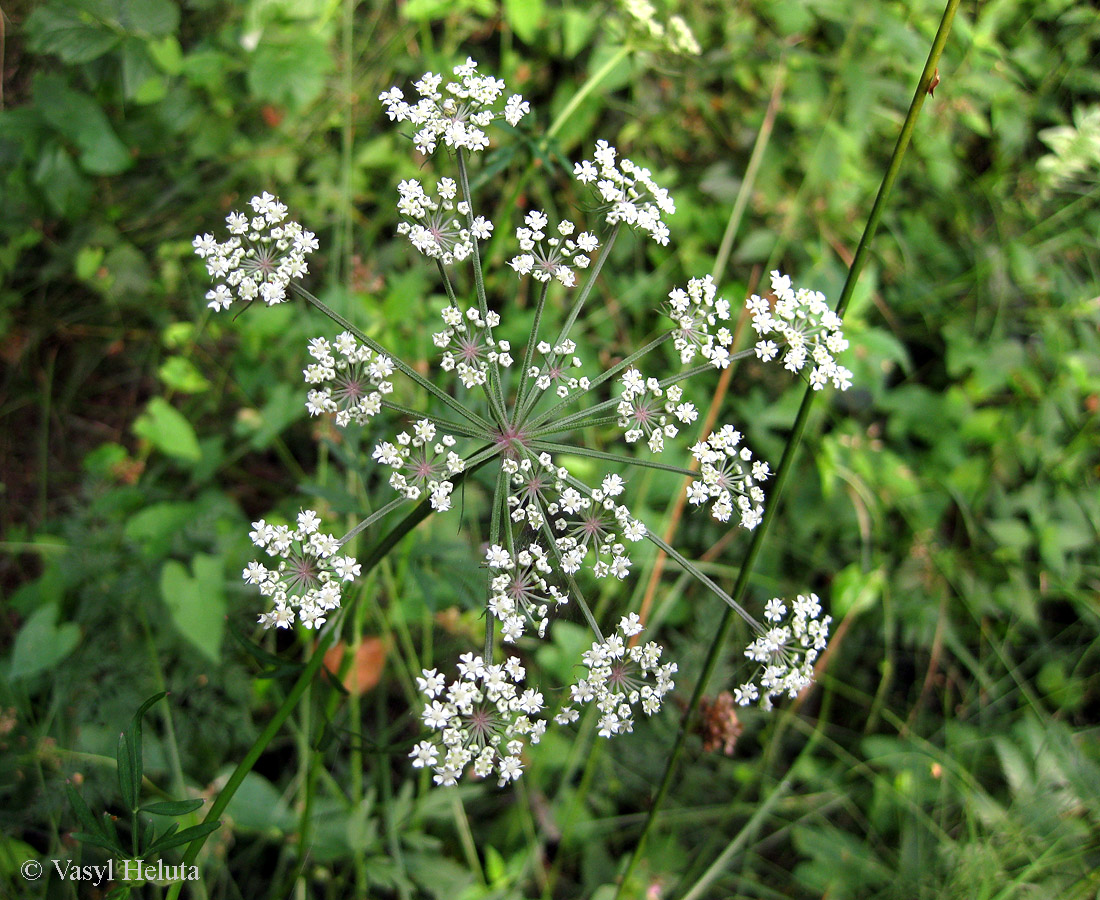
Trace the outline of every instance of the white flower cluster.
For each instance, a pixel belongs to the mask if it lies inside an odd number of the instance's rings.
[[[784,694],[793,699],[803,689],[811,684],[814,678],[813,665],[821,650],[826,647],[831,616],[821,617],[822,608],[816,594],[798,595],[792,606],[787,624],[779,624],[788,613],[786,603],[781,598],[773,598],[766,604],[765,617],[772,625],[746,648],[745,656],[761,665],[758,683],[750,680],[735,690],[734,697],[738,704],[744,706],[759,700],[763,709],[771,709],[773,698]]]
[[[616,474],[606,475],[597,491],[584,487],[563,467],[555,467],[551,454],[543,453],[536,458],[526,455],[520,460],[504,459],[501,466],[511,482],[507,500],[511,520],[539,531],[548,521],[554,535],[553,555],[561,571],[571,576],[579,571],[591,551],[593,556],[592,571],[597,578],[608,577],[625,578],[632,563],[619,536],[634,544],[646,536],[646,527],[633,517],[628,508],[614,500],[626,490],[624,480]]]
[[[557,489],[557,499],[547,504],[546,511],[556,535],[555,543],[559,564],[564,572],[571,575],[577,572],[591,551],[593,558],[592,571],[596,578],[611,576],[621,580],[626,577],[632,563],[619,536],[632,543],[640,542],[647,533],[644,524],[633,517],[629,509],[613,500],[626,489],[621,476],[613,474],[605,477],[599,490],[577,489],[584,486],[571,477]]]
[[[226,219],[231,236],[224,242],[217,242],[211,234],[196,236],[192,242],[196,254],[205,261],[208,273],[216,284],[206,295],[209,307],[216,311],[228,309],[236,298],[248,304],[258,298],[271,305],[285,301],[290,281],[309,272],[305,258],[319,246],[314,235],[296,222],[287,220],[287,207],[271,194],[265,192],[249,201],[254,215],[233,211]]]
[[[581,360],[575,356],[576,346],[572,340],[567,339],[552,347],[548,342],[540,341],[535,348],[545,359],[543,366],[532,366],[528,371],[528,377],[532,378],[537,389],[544,392],[554,385],[557,397],[564,399],[575,390],[587,391],[591,383],[586,376],[573,376],[567,371],[571,368],[580,368]]]
[[[335,345],[338,356],[333,356],[330,342],[320,337],[310,340],[309,353],[316,361],[303,370],[305,381],[312,385],[323,385],[308,392],[306,406],[311,416],[334,412],[336,423],[343,428],[353,420],[358,424],[364,424],[381,410],[383,396],[392,392],[393,386],[388,379],[394,372],[393,363],[388,357],[376,354],[369,348],[360,344],[350,332],[343,332],[336,338]]]
[[[546,232],[549,220],[544,211],[532,210],[525,217],[525,224],[517,229],[516,235],[522,253],[514,257],[509,264],[520,275],[530,274],[539,282],[549,282],[553,277],[568,288],[575,284],[576,276],[571,266],[578,268],[587,268],[591,261],[589,255],[599,247],[598,239],[589,232],[583,232],[571,240],[576,227],[570,220],[562,220],[557,227],[557,235],[547,237]]]
[[[689,402],[682,402],[682,389],[676,384],[663,389],[656,378],[645,379],[636,368],[630,368],[622,376],[623,391],[617,409],[619,426],[626,429],[625,438],[628,443],[633,443],[645,437],[652,452],[657,453],[663,451],[665,438],[674,438],[678,433],[678,428],[668,420],[670,415],[683,424],[690,424],[698,417],[697,408]]]
[[[494,545],[486,552],[486,559],[491,569],[499,573],[493,576],[490,583],[491,591],[489,610],[502,624],[502,634],[505,642],[514,643],[523,634],[528,623],[536,627],[540,638],[544,638],[549,621],[548,615],[552,604],[556,607],[568,602],[568,595],[545,578],[553,572],[546,550],[536,542],[513,555],[499,545]]]
[[[414,424],[412,434],[404,431],[397,436],[397,443],[382,442],[375,446],[372,456],[375,460],[394,469],[388,483],[408,500],[418,500],[426,490],[429,496],[431,508],[441,512],[450,509],[453,483],[446,478],[464,471],[465,462],[452,448],[456,442],[454,437],[444,434],[436,441],[436,425],[425,418]]]
[[[740,525],[751,530],[757,526],[763,517],[764,492],[759,485],[769,477],[770,470],[766,461],[754,461],[748,447],[740,446],[742,435],[727,424],[691,449],[693,455],[700,464],[700,478],[692,482],[688,489],[687,498],[692,505],[699,505],[713,499],[711,511],[714,518],[722,522],[728,521],[736,506],[740,513]]]
[[[601,714],[598,726],[599,735],[606,738],[633,731],[633,707],[639,704],[646,715],[652,715],[659,711],[665,694],[675,686],[672,677],[677,671],[676,663],[659,663],[663,649],[654,642],[628,647],[625,638],[639,634],[644,629],[636,613],[621,618],[617,631],[602,642],[595,642],[583,656],[583,663],[589,670],[587,676],[571,686],[571,701],[578,704],[595,703]],[[563,725],[577,718],[576,710],[566,706],[554,719]]]
[[[487,777],[496,771],[499,787],[518,778],[522,770],[521,755],[527,740],[536,745],[546,730],[546,720],[537,718],[544,705],[543,695],[532,688],[520,691],[526,672],[516,657],[510,655],[502,665],[489,665],[480,657],[468,652],[459,659],[459,677],[447,687],[445,677],[433,669],[425,669],[417,679],[418,687],[430,701],[422,712],[422,719],[427,727],[439,733],[437,741],[420,741],[410,753],[415,768],[433,767],[435,784],[454,785],[471,763],[474,773],[480,777]]]
[[[456,202],[457,184],[452,178],[441,178],[437,187],[438,200],[426,192],[420,182],[412,179],[403,181],[399,184],[398,212],[407,219],[398,225],[398,233],[406,235],[415,248],[429,258],[438,259],[447,266],[463,260],[473,253],[474,240],[486,240],[491,236],[493,224],[481,216],[474,218],[472,232],[467,226],[469,204],[465,201]]]
[[[476,63],[468,58],[466,63],[455,67],[453,71],[458,80],[443,85],[443,75],[428,72],[414,86],[420,98],[413,106],[405,102],[403,92],[395,86],[379,96],[391,121],[408,121],[420,129],[413,137],[417,150],[426,155],[432,154],[440,140],[448,147],[478,152],[490,144],[484,129],[502,115],[513,128],[530,110],[529,105],[518,93],[508,98],[501,112],[494,108],[507,87],[502,80],[478,73]]]
[[[598,140],[594,154],[595,163],[587,160],[575,164],[574,173],[578,181],[584,184],[595,182],[597,192],[608,207],[606,221],[613,225],[623,222],[630,226],[649,233],[653,240],[662,245],[668,245],[670,232],[661,215],[675,213],[675,205],[667,190],[660,187],[653,181],[650,171],[625,158],[617,163],[617,150],[604,140]]]
[[[297,529],[284,525],[270,525],[262,519],[253,523],[250,536],[254,544],[279,561],[275,568],[268,568],[254,559],[243,571],[243,578],[247,583],[258,586],[262,595],[273,598],[273,609],[259,616],[259,621],[266,629],[275,626],[287,629],[296,619],[307,628],[319,628],[325,621],[326,614],[341,605],[341,583],[353,581],[360,573],[360,565],[351,556],[336,556],[340,544],[334,536],[319,531],[320,519],[314,510],[301,510],[297,518]]]
[[[457,307],[449,306],[440,313],[447,328],[432,335],[435,346],[443,350],[441,368],[445,371],[455,371],[466,388],[486,384],[490,362],[506,368],[512,365],[513,359],[510,353],[510,343],[505,340],[498,341],[493,338],[491,329],[499,325],[500,315],[490,310],[484,318],[477,308],[467,308],[465,315]]]
[[[686,291],[682,288],[675,288],[668,294],[669,300],[664,312],[675,322],[677,327],[673,333],[673,343],[681,358],[682,363],[686,365],[699,353],[717,368],[726,368],[729,364],[728,347],[732,344],[733,336],[728,327],[722,326],[712,335],[711,330],[718,322],[728,321],[730,317],[730,304],[723,298],[715,299],[716,287],[711,276],[707,275],[703,278],[690,278]]]
[[[690,28],[682,17],[675,15],[668,18],[667,27],[657,20],[657,9],[647,0],[622,0],[622,7],[630,16],[635,29],[645,37],[657,42],[658,46],[673,53],[684,55],[699,55],[702,50]]]
[[[842,320],[829,307],[822,293],[802,288],[793,290],[790,278],[776,270],[771,273],[771,286],[776,298],[774,310],[766,299],[753,295],[746,303],[752,315],[754,328],[761,338],[756,345],[756,354],[763,362],[777,357],[781,346],[788,348],[783,357],[784,369],[799,373],[810,359],[814,363],[809,378],[812,387],[819,391],[830,379],[836,388],[846,391],[851,385],[851,371],[835,362],[834,355],[848,348],[848,342],[842,334]]]

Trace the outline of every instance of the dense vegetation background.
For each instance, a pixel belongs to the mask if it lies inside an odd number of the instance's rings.
[[[395,183],[418,172],[408,141],[384,121],[377,94],[472,56],[531,101],[540,127],[485,161],[503,236],[516,206],[542,202],[565,183],[560,166],[603,136],[656,171],[678,201],[667,252],[630,244],[607,277],[614,304],[593,307],[583,326],[606,362],[646,339],[656,304],[672,285],[712,269],[755,145],[765,148],[720,286],[735,305],[775,268],[837,296],[942,11],[936,2],[709,0],[683,10],[704,51],[697,57],[664,55],[639,38],[615,4],[425,0],[394,4],[328,0],[52,0],[5,3],[0,131],[0,528],[0,895],[95,897],[51,877],[30,886],[18,874],[24,858],[102,858],[68,836],[78,827],[63,787],[73,781],[94,810],[117,810],[116,737],[148,695],[172,691],[145,719],[147,792],[211,797],[283,697],[293,675],[247,652],[233,634],[261,644],[291,668],[306,652],[306,636],[253,633],[259,600],[240,583],[249,521],[318,504],[348,521],[383,492],[305,412],[300,377],[306,339],[327,327],[297,304],[212,318],[190,239],[266,188],[322,239],[310,284],[331,305],[408,358],[428,359],[427,329],[442,303],[434,278],[395,236]],[[816,689],[774,715],[743,711],[731,753],[695,738],[631,892],[649,897],[1093,898],[1100,889],[1100,557],[1100,337],[1100,171],[1094,163],[1058,180],[1043,130],[1073,124],[1100,93],[1100,21],[1091,5],[1058,0],[964,2],[846,324],[857,388],[820,402],[782,510],[755,571],[751,600],[815,589],[831,607],[836,635]],[[354,652],[362,689],[339,695],[320,683],[250,776],[202,859],[205,897],[582,897],[606,891],[632,844],[677,726],[674,706],[610,746],[589,734],[544,741],[516,791],[474,784],[433,792],[404,758],[417,731],[409,674],[434,639],[440,659],[478,633],[482,577],[466,534],[430,522],[403,542],[369,586]],[[799,393],[770,369],[747,363],[734,373],[720,410],[765,458],[778,459]],[[688,689],[720,610],[666,569],[656,593],[655,620]],[[729,581],[746,540],[696,516],[680,523],[676,539]],[[667,528],[672,486],[655,480],[637,498],[652,525]],[[564,622],[538,660],[552,673],[584,635]],[[542,135],[588,78],[607,72],[549,141]],[[711,694],[737,683],[744,636],[732,643]],[[653,560],[612,599],[637,606]],[[735,734],[719,710],[708,722]]]

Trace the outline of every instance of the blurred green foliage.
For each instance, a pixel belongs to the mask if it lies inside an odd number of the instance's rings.
[[[735,302],[777,266],[833,297],[838,294],[942,9],[928,0],[701,3],[682,9],[705,52],[698,58],[670,57],[637,44],[615,4],[495,2],[52,0],[8,4],[0,137],[0,433],[3,623],[0,639],[0,894],[69,897],[54,878],[29,889],[17,872],[22,858],[73,856],[65,782],[78,777],[91,808],[122,811],[114,768],[118,732],[151,693],[171,690],[145,723],[144,767],[177,798],[212,792],[286,693],[288,676],[225,634],[249,630],[257,603],[240,585],[250,519],[288,517],[308,501],[352,523],[382,495],[358,458],[377,433],[337,437],[306,418],[299,385],[305,341],[324,326],[293,305],[212,319],[204,308],[205,274],[189,242],[258,190],[273,190],[323,241],[311,286],[326,302],[410,359],[431,356],[427,325],[446,300],[395,234],[395,182],[420,170],[374,100],[380,91],[472,56],[529,98],[544,131],[594,72],[605,75],[548,140],[526,130],[484,163],[498,203],[491,259],[502,261],[514,212],[571,191],[562,163],[602,136],[651,166],[677,199],[671,253],[624,242],[608,274],[611,303],[590,310],[583,324],[603,363],[653,336],[653,308],[673,284],[711,269],[771,97],[775,124],[721,288]],[[964,4],[847,322],[857,389],[823,403],[755,575],[753,601],[813,588],[827,598],[839,627],[818,690],[805,702],[770,717],[747,711],[732,759],[694,745],[639,874],[634,896],[1092,898],[1100,888],[1099,678],[1100,279],[1098,177],[1077,167],[1051,180],[1051,130],[1082,124],[1100,89],[1100,20],[1091,6],[1061,0]],[[283,897],[300,877],[312,896],[452,897],[599,896],[615,880],[677,727],[672,710],[610,747],[548,734],[514,795],[479,785],[435,793],[406,766],[418,665],[479,633],[480,575],[472,552],[485,495],[469,486],[463,524],[429,523],[398,547],[372,584],[357,625],[389,648],[381,685],[360,699],[319,689],[245,782],[203,864],[207,897]],[[760,365],[742,365],[721,411],[765,458],[776,459],[794,415],[797,392]],[[654,614],[689,687],[718,615],[710,601],[666,571]],[[729,581],[744,549],[706,520],[681,523],[677,542],[712,557],[709,572]],[[579,626],[560,622],[537,658],[552,677],[586,640]],[[634,486],[651,527],[662,528],[677,483],[650,476]],[[304,638],[248,634],[278,659],[299,660]],[[757,829],[740,831],[790,770],[796,781]],[[711,691],[739,682],[737,641]],[[739,834],[746,843],[716,872],[707,868]],[[647,567],[614,599],[640,601]],[[522,294],[512,324],[521,338],[532,314]],[[498,297],[515,283],[496,268]]]

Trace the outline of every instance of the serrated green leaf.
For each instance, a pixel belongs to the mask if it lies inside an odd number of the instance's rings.
[[[34,10],[27,19],[24,27],[26,32],[28,49],[36,53],[56,55],[69,64],[75,65],[91,62],[114,48],[120,40],[120,36],[104,27],[87,11],[74,4],[58,2],[48,2]]]
[[[327,41],[320,35],[306,30],[294,30],[275,36],[269,36],[256,49],[250,62],[247,74],[249,89],[256,98],[283,106],[293,110],[301,109],[319,97],[325,86],[327,73],[332,70],[333,64]]]
[[[184,815],[199,809],[204,803],[203,799],[198,798],[189,800],[164,801],[151,804],[141,807],[139,811],[155,815],[170,816],[175,817]]]
[[[179,23],[179,6],[169,0],[122,0],[118,6],[118,23],[125,30],[135,35],[160,37],[175,32]]]
[[[79,163],[86,172],[98,175],[114,175],[129,169],[134,161],[128,149],[119,139],[102,109],[91,96],[71,88],[61,75],[40,72],[35,75],[33,87],[34,100],[43,117],[56,131],[74,144],[79,151]]]
[[[194,429],[184,416],[162,397],[154,397],[149,402],[144,412],[135,420],[132,429],[136,435],[149,441],[156,448],[167,455],[186,461],[197,462],[201,457],[201,451]]]

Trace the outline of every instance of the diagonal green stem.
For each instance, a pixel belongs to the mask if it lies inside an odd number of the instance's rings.
[[[537,428],[554,417],[561,410],[569,406],[630,366],[636,361],[672,337],[673,332],[669,331],[664,333],[634,353],[629,355],[596,378],[591,380],[588,387],[582,391],[572,393],[547,411],[541,414],[530,424],[529,428]]]
[[[840,316],[845,311],[867,256],[887,199],[898,174],[960,0],[948,0],[924,68],[850,268],[836,308]],[[650,806],[643,827],[616,891],[615,900],[621,897],[644,850],[646,840],[667,795],[690,731],[691,721],[720,657],[736,615],[731,605],[726,610],[706,655],[703,667],[682,717],[676,741],[669,755],[661,781]],[[769,502],[761,522],[754,531],[752,540],[741,566],[730,598],[737,604],[743,599],[754,564],[776,511],[805,427],[816,392],[807,387],[777,471]]]

